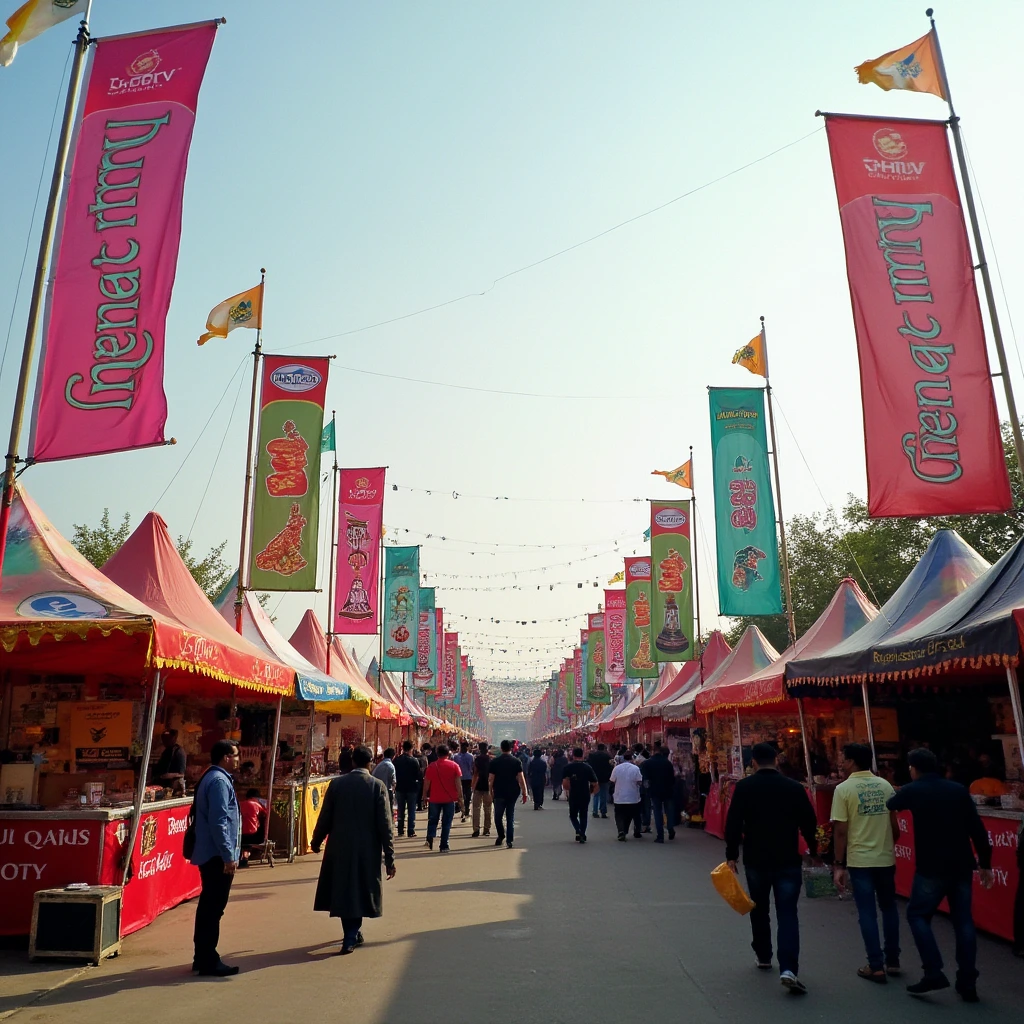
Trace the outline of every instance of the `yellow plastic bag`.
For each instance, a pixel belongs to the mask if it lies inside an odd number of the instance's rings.
[[[742,915],[748,914],[755,906],[755,905],[743,888],[737,876],[729,867],[728,862],[723,862],[711,871],[712,884],[720,896],[737,912]]]

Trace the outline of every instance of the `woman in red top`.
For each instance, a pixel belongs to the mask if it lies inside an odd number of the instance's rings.
[[[262,844],[266,814],[264,803],[259,798],[259,790],[251,787],[247,792],[244,800],[239,803],[242,835],[241,839],[242,851],[239,867],[248,867],[250,848]]]
[[[441,822],[441,833],[440,852],[448,852],[450,830],[457,805],[463,813],[462,776],[461,767],[449,758],[449,748],[441,743],[436,749],[437,760],[429,764],[424,776],[423,798],[429,801],[426,846],[432,850],[439,818]]]

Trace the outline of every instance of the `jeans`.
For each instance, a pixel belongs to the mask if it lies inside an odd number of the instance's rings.
[[[588,809],[590,805],[589,797],[583,800],[577,801],[570,796],[569,799],[569,815],[570,821],[576,833],[582,836],[586,836],[588,820]]]
[[[752,933],[752,946],[759,962],[770,963],[772,956],[772,940],[770,914],[770,897],[773,889],[776,909],[778,958],[780,973],[789,971],[797,976],[799,964],[799,927],[797,906],[802,883],[802,872],[799,866],[776,869],[764,869],[744,866],[750,896],[756,905],[750,914]]]
[[[651,826],[651,797],[647,791],[643,791],[641,795],[641,821],[644,829],[649,829]]]
[[[668,797],[650,796],[657,838],[664,839],[664,826],[663,821],[667,821],[670,836],[674,836],[676,815],[674,798]]]
[[[469,814],[471,809],[472,793],[473,792],[471,779],[464,778],[461,780],[463,800],[463,808],[462,815],[463,821]]]
[[[408,832],[410,836],[415,835],[415,825],[419,791],[397,792],[398,814],[398,831],[400,835],[405,831],[406,813],[408,814]]]
[[[943,899],[948,899],[950,921],[954,928],[958,983],[973,987],[978,974],[976,967],[977,940],[971,905],[972,898],[973,872],[967,872],[945,877],[931,877],[915,874],[907,910],[907,921],[922,961],[923,970],[926,977],[942,976],[943,961],[932,930],[931,920]]]
[[[341,919],[343,934],[343,945],[348,946],[354,946],[359,936],[363,919],[361,917],[353,918],[344,917]]]
[[[599,812],[603,817],[607,817],[609,786],[609,782],[599,783],[598,792],[593,795],[591,814],[596,817]]]
[[[535,809],[541,808],[544,803],[546,783],[542,780],[534,780],[531,786],[531,790]]]
[[[631,822],[633,826],[634,835],[638,837],[641,833],[641,802],[630,804],[614,803],[615,820],[619,834],[623,835],[627,833]]]
[[[441,839],[440,846],[442,850],[449,848],[449,837],[457,803],[453,802],[441,803],[430,802],[428,809],[428,823],[426,837],[428,842],[432,842],[436,835],[439,818],[441,822]]]
[[[221,963],[217,948],[219,940],[220,922],[227,904],[233,876],[224,873],[224,861],[219,857],[214,857],[199,867],[202,888],[196,907],[194,931],[194,963],[199,970],[211,969]]]
[[[488,834],[491,829],[492,817],[492,799],[490,793],[485,790],[474,790],[472,797],[472,826],[475,833],[480,831],[481,808],[483,808],[484,816],[484,833]]]
[[[848,869],[854,900],[857,907],[859,923],[870,967],[875,971],[880,970],[886,965],[896,966],[900,961],[899,915],[896,901],[895,866],[889,867],[852,867]],[[883,917],[884,951],[880,941],[875,899]]]
[[[512,845],[514,838],[514,816],[518,797],[507,798],[494,795],[493,802],[495,825],[498,838],[505,840],[508,845]]]

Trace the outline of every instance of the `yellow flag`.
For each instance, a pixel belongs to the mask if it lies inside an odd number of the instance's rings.
[[[685,488],[692,489],[691,460],[687,460],[684,464],[671,471],[652,471],[652,475],[662,475],[668,482],[673,483]]]
[[[262,286],[258,285],[253,288],[224,300],[210,312],[207,322],[207,331],[198,340],[197,344],[202,345],[213,337],[225,338],[233,330],[244,327],[260,329],[262,324]]]
[[[946,100],[934,35],[930,32],[909,45],[885,54],[877,59],[864,62],[855,68],[861,84],[874,84],[887,91],[894,89],[931,93]]]
[[[624,581],[625,577],[624,570],[619,570],[612,578],[608,580],[608,585],[610,586]]]
[[[8,32],[0,40],[0,66],[9,66],[13,61],[19,46],[35,38],[51,27],[77,15],[85,16],[88,5],[87,0],[29,0],[7,18]]]
[[[742,348],[736,351],[732,359],[732,363],[741,365],[753,373],[767,378],[767,363],[765,345],[763,335],[759,334],[752,339]]]

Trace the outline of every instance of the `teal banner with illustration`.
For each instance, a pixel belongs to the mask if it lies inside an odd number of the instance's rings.
[[[607,705],[611,703],[611,690],[606,678],[606,667],[607,663],[604,621],[605,617],[603,612],[588,615],[588,636],[586,652],[586,683],[584,697],[590,704]]]
[[[769,472],[764,392],[761,388],[709,388],[717,551],[718,585],[721,614],[735,616],[780,614],[783,610],[774,503]]]
[[[385,547],[385,577],[383,670],[388,671],[414,672],[417,666],[419,619],[419,546]]]

